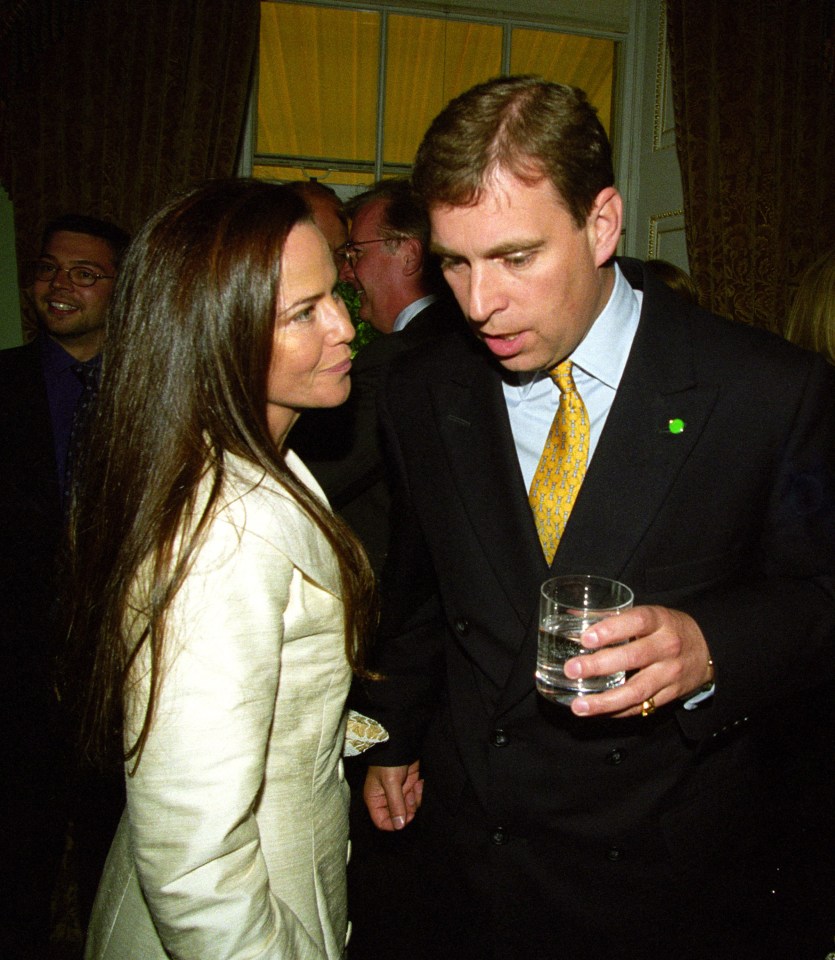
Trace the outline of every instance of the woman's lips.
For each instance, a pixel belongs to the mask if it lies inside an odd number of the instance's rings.
[[[325,372],[333,374],[344,374],[349,372],[352,366],[352,362],[350,357],[340,363],[328,368]]]

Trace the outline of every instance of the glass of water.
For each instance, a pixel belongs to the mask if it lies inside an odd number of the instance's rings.
[[[617,615],[633,606],[633,591],[621,582],[592,575],[566,575],[547,580],[541,585],[540,600],[539,631],[536,674],[536,685],[538,692],[549,700],[567,705],[578,695],[602,692],[625,682],[625,671],[609,675],[572,679],[565,676],[563,668],[566,661],[573,657],[594,652],[583,647],[580,642],[580,635],[593,624],[608,617]]]

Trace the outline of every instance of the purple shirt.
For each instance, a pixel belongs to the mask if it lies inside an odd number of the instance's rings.
[[[74,370],[80,363],[50,337],[43,334],[40,338],[41,346],[41,357],[50,414],[60,493],[63,499],[66,477],[67,457],[75,409],[83,389],[82,381]],[[102,356],[98,355],[82,365],[86,366],[100,366]]]

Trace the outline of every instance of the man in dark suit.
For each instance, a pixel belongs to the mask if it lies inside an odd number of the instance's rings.
[[[350,238],[341,251],[343,265],[339,277],[353,285],[360,294],[360,316],[384,335],[363,346],[353,360],[351,396],[343,407],[304,412],[287,441],[305,461],[325,491],[330,502],[362,539],[376,573],[380,572],[388,549],[390,497],[379,440],[376,397],[380,377],[393,358],[422,343],[436,338],[451,328],[463,326],[461,315],[428,252],[429,226],[425,212],[414,200],[407,180],[383,180],[348,204],[352,220]]]
[[[128,236],[112,223],[80,215],[65,215],[49,223],[44,231],[39,259],[24,267],[39,328],[35,341],[0,352],[0,446],[3,452],[0,473],[0,500],[4,515],[0,540],[0,633],[5,691],[2,701],[3,719],[3,903],[10,919],[3,926],[3,956],[44,956],[49,932],[49,906],[67,826],[66,742],[54,692],[52,664],[57,620],[56,565],[68,492],[67,462],[74,436],[78,438],[78,401],[88,399],[97,379],[107,306],[111,296],[118,262]]]
[[[417,156],[412,183],[430,212],[433,250],[475,336],[437,340],[392,363],[380,395],[383,433],[395,472],[392,548],[383,578],[383,613],[375,666],[386,678],[371,687],[374,713],[392,737],[371,756],[364,797],[380,829],[417,831],[432,903],[422,918],[422,942],[410,956],[579,959],[797,957],[790,928],[800,917],[782,915],[767,829],[776,766],[762,738],[770,712],[787,708],[793,695],[833,675],[835,630],[835,384],[826,363],[767,334],[717,318],[678,297],[639,262],[614,260],[623,218],[605,134],[582,91],[521,76],[490,81],[454,99],[431,125]],[[575,678],[627,672],[625,684],[563,705],[548,702],[534,690],[540,584],[552,575],[590,573],[623,581],[635,591],[635,608],[585,631],[585,654],[568,661],[565,674]],[[568,360],[587,426],[585,475],[551,561],[544,553],[534,516],[546,497],[530,493],[547,438],[563,417],[561,389],[549,375]]]

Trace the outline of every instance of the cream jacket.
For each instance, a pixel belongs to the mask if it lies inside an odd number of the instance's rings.
[[[293,498],[242,460],[228,456],[230,476],[204,543],[170,611],[166,638],[171,652],[152,729],[136,774],[127,778],[127,805],[108,858],[96,900],[86,946],[86,960],[256,960],[335,960],[343,955],[348,933],[345,874],[348,840],[348,792],[341,761],[350,670],[345,657],[338,567],[333,551]],[[140,676],[128,703],[127,737],[133,740],[147,695],[146,678]],[[312,490],[319,487],[292,451],[287,453],[287,463]]]

